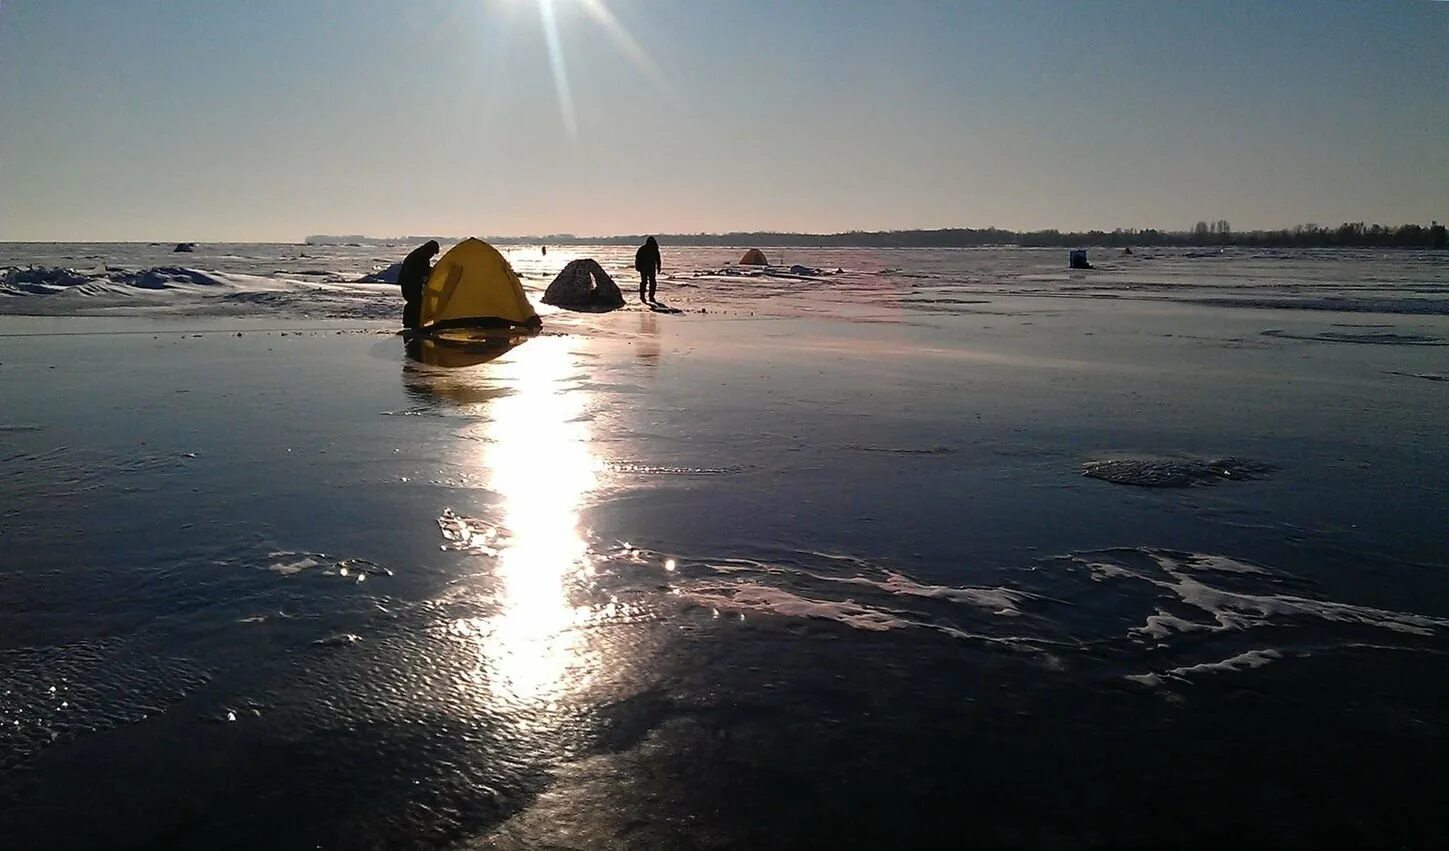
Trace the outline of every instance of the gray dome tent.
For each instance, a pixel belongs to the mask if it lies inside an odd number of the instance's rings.
[[[544,293],[542,301],[547,304],[574,310],[594,312],[606,312],[622,307],[625,303],[624,297],[616,284],[598,263],[592,259],[585,258],[572,261],[566,265]]]

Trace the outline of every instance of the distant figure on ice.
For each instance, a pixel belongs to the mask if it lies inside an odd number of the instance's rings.
[[[398,282],[405,300],[403,323],[405,328],[412,329],[418,327],[423,290],[431,270],[431,259],[440,252],[440,247],[437,241],[430,240],[407,255],[398,276]]]
[[[547,256],[548,250],[546,245],[541,245],[541,256]]]
[[[662,270],[662,261],[659,247],[655,237],[649,236],[643,246],[636,251],[635,268],[641,274],[640,289],[640,302],[647,304],[654,301],[657,283],[656,274]]]
[[[1086,249],[1074,249],[1069,252],[1069,268],[1074,269],[1090,269],[1095,268],[1087,261],[1087,253]]]

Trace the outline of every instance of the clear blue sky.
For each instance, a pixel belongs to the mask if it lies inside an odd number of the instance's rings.
[[[580,0],[552,0],[559,56],[567,72],[572,113],[562,109],[539,0],[0,0],[0,239],[296,240],[309,233],[482,234],[683,232],[762,228],[816,231],[947,226],[1188,228],[1198,219],[1228,218],[1237,228],[1365,220],[1392,223],[1449,218],[1449,3],[1432,0],[1346,3],[1324,0],[869,2],[850,0],[601,0],[650,62],[643,62]]]

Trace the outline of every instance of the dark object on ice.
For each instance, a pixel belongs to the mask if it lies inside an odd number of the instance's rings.
[[[542,244],[541,249],[541,255],[546,256],[548,252],[547,246]]]
[[[1125,247],[1121,253],[1125,256],[1129,256],[1134,254],[1134,253],[1131,247]]]
[[[1145,487],[1182,488],[1228,480],[1252,480],[1276,470],[1272,465],[1248,460],[1232,458],[1209,460],[1151,457],[1126,457],[1106,460],[1090,461],[1083,465],[1083,475],[1112,483]]]
[[[1288,339],[1323,342],[1358,344],[1381,345],[1442,346],[1449,345],[1449,340],[1429,335],[1411,334],[1403,334],[1381,331],[1348,332],[1334,331],[1290,331],[1282,329],[1267,329],[1260,333],[1264,336]]]
[[[1398,371],[1387,371],[1386,374],[1408,377],[1412,377],[1437,382],[1449,382],[1449,375],[1437,373],[1414,373]]]
[[[1095,268],[1088,262],[1086,249],[1074,249],[1069,252],[1069,268],[1074,269],[1090,269]]]
[[[195,243],[185,242],[177,244],[173,249],[173,253],[189,253],[195,251]]]
[[[635,269],[641,274],[640,287],[640,302],[647,303],[654,300],[657,283],[657,273],[662,270],[662,260],[660,250],[655,237],[651,236],[646,239],[646,243],[637,250],[635,261]]]
[[[438,242],[431,240],[408,254],[398,275],[398,282],[405,300],[403,323],[405,328],[417,328],[419,323],[423,289],[431,270],[431,259],[440,252],[440,246]]]
[[[755,265],[764,266],[769,265],[768,261],[764,253],[756,248],[752,248],[745,253],[739,262],[739,265]]]
[[[403,265],[402,263],[393,263],[385,269],[367,274],[358,279],[358,283],[378,283],[397,284],[400,276]]]
[[[543,303],[575,310],[591,312],[607,312],[623,306],[625,301],[620,289],[600,265],[592,259],[584,258],[569,262],[546,290],[542,298]]]

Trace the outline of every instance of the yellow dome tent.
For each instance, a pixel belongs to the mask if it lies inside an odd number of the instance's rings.
[[[525,294],[518,277],[504,257],[493,247],[476,238],[468,238],[449,250],[437,261],[424,287],[418,330],[425,332],[438,329],[505,326],[512,325],[536,328],[542,323]]]
[[[739,262],[739,265],[768,265],[768,261],[763,252],[756,248],[752,248],[747,251]]]

